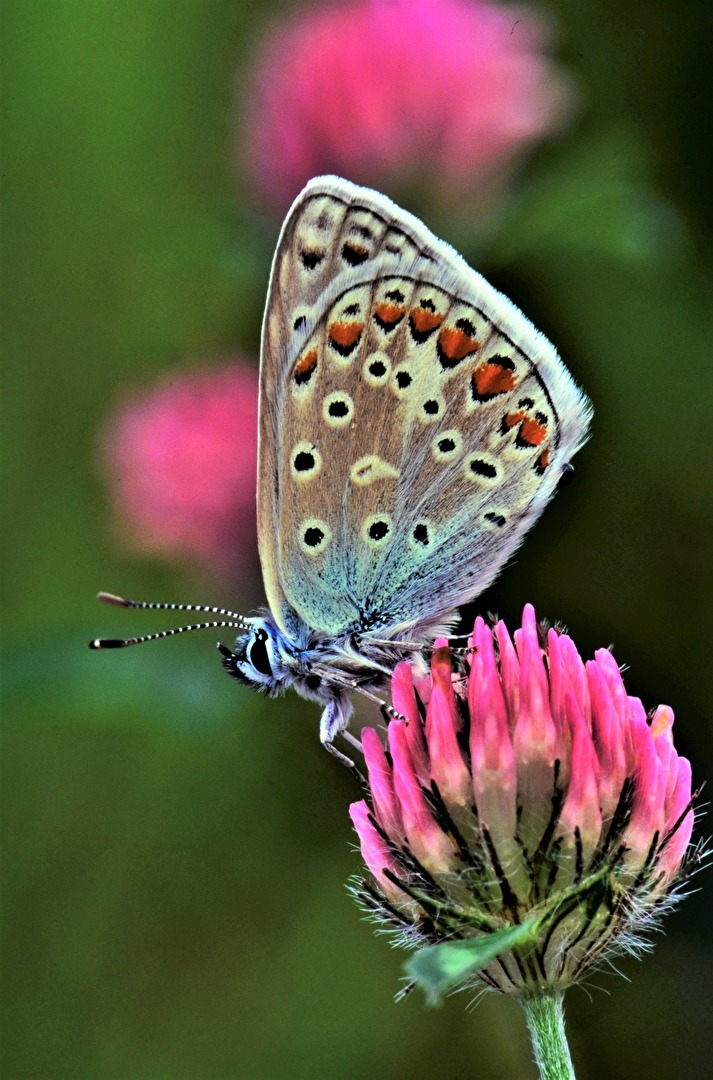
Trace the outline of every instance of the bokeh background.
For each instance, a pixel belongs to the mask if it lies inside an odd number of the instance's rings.
[[[89,653],[88,638],[161,629],[168,621],[96,605],[98,587],[142,598],[223,602],[247,611],[262,600],[252,519],[254,402],[259,326],[270,261],[283,209],[302,182],[301,170],[343,169],[406,203],[513,297],[555,342],[596,405],[593,439],[577,459],[577,482],[560,495],[479,607],[516,620],[526,599],[544,616],[566,622],[585,655],[613,641],[631,693],[675,708],[677,744],[701,781],[711,774],[711,444],[713,381],[711,346],[711,10],[703,0],[673,7],[662,0],[551,0],[546,9],[508,9],[510,42],[468,46],[468,19],[491,11],[481,4],[465,15],[433,0],[432,64],[423,63],[416,19],[402,19],[399,50],[413,46],[417,72],[369,58],[387,40],[355,23],[324,69],[340,8],[322,9],[319,38],[310,7],[242,0],[6,0],[3,19],[4,593],[4,994],[3,1075],[9,1080],[229,1080],[234,1077],[534,1077],[523,1021],[514,1003],[489,996],[470,1012],[461,996],[430,1012],[416,995],[396,1006],[402,959],[361,920],[343,885],[359,868],[346,810],[359,793],[317,744],[317,710],[294,697],[267,703],[223,676],[210,632],[118,654]],[[713,945],[705,872],[644,963],[621,961],[626,980],[602,973],[568,995],[568,1024],[579,1077],[710,1076]],[[477,146],[487,125],[503,128],[483,160],[458,147],[470,102]],[[511,44],[536,58],[504,79],[467,80],[479,66],[493,72]],[[398,141],[418,103],[419,140]],[[478,128],[483,100],[494,116]]]

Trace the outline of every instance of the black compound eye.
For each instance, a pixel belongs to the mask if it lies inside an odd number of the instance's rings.
[[[268,677],[273,676],[266,644],[267,636],[264,630],[258,630],[249,651],[249,660],[253,667],[260,673]]]

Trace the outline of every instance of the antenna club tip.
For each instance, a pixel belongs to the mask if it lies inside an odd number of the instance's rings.
[[[99,638],[90,641],[88,647],[92,650],[97,650],[117,648],[121,648],[127,646],[127,641],[123,639]]]
[[[132,607],[132,602],[114,594],[102,591],[97,593],[97,599],[102,602],[116,606],[128,607]]]

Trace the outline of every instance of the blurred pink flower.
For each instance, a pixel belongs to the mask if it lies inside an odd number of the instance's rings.
[[[256,369],[234,359],[229,364],[173,376],[154,389],[135,393],[121,402],[109,420],[103,436],[103,456],[120,524],[129,544],[141,551],[192,562],[215,578],[235,582],[255,572],[256,533],[255,504],[257,453],[257,410],[258,382]]]
[[[526,7],[500,6],[486,0],[351,0],[299,9],[268,36],[259,55],[253,83],[246,97],[247,122],[244,147],[248,169],[264,197],[282,213],[310,177],[330,172],[382,189],[423,187],[434,198],[472,196],[482,200],[502,186],[512,160],[534,141],[553,130],[564,116],[570,96],[567,82],[542,53],[548,34],[544,16]]]
[[[490,629],[479,617],[475,623],[469,669],[453,673],[452,653],[442,638],[434,649],[427,705],[407,663],[397,666],[392,685],[394,706],[403,717],[388,724],[387,747],[372,728],[362,732],[370,799],[351,806],[351,815],[372,880],[356,886],[360,901],[413,945],[458,941],[534,922],[533,936],[521,953],[506,951],[478,974],[488,985],[507,993],[563,989],[604,956],[640,946],[639,933],[668,906],[697,856],[689,845],[693,824],[690,763],[676,752],[672,737],[673,712],[660,705],[648,719],[639,699],[628,696],[612,653],[603,649],[584,665],[570,636],[538,627],[530,604],[513,639],[502,621]]]

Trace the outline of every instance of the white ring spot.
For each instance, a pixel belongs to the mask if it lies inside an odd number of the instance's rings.
[[[345,391],[335,391],[324,397],[322,412],[323,418],[328,425],[336,428],[346,426],[352,422],[354,414],[354,401]]]
[[[420,420],[425,423],[429,424],[441,418],[445,410],[445,402],[440,396],[434,395],[429,395],[421,404],[418,415]]]
[[[432,452],[435,459],[440,462],[448,462],[453,460],[461,453],[463,439],[458,429],[450,429],[438,433],[434,438],[432,442]]]
[[[313,479],[319,474],[322,468],[322,456],[314,445],[305,441],[297,443],[293,449],[290,460],[291,472],[294,479],[302,483]]]
[[[364,379],[369,385],[377,387],[385,384],[388,380],[390,376],[392,367],[390,358],[386,353],[377,351],[367,356],[363,366],[362,375]]]
[[[500,482],[500,472],[496,459],[487,453],[480,451],[468,455],[463,465],[463,471],[466,477],[470,480],[486,486],[492,486]]]
[[[313,556],[321,553],[328,545],[332,537],[332,532],[327,523],[320,519],[310,518],[303,521],[298,527],[298,540],[300,548],[308,555]]]
[[[486,524],[487,527],[497,532],[498,530],[503,528],[507,524],[507,519],[506,515],[495,510],[496,511],[487,511],[482,514],[482,518]]]
[[[412,387],[414,382],[414,378],[413,373],[408,366],[402,366],[395,371],[391,380],[391,386],[393,393],[400,397],[407,395]]]
[[[417,552],[423,553],[429,550],[433,544],[433,528],[430,522],[424,519],[419,519],[411,529],[409,536],[409,544]]]
[[[381,550],[391,539],[392,528],[391,515],[384,513],[376,513],[370,515],[364,520],[361,531],[362,538],[366,544],[374,550]]]

